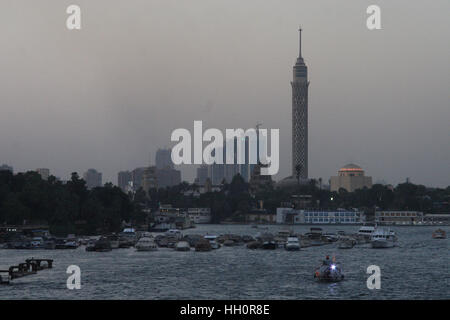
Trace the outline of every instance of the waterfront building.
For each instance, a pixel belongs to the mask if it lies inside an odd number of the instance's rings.
[[[46,168],[40,168],[36,169],[36,172],[40,175],[43,180],[48,180],[48,179],[50,175],[50,170]]]
[[[291,208],[277,208],[276,223],[281,224],[358,224],[364,222],[364,215],[362,212],[355,210],[299,210]]]
[[[171,149],[158,149],[156,153],[155,160],[155,162],[157,169],[161,169],[172,168],[174,167],[174,165],[171,158]]]
[[[86,185],[88,189],[92,189],[96,187],[101,187],[102,185],[102,173],[94,169],[89,169],[83,174],[83,179],[86,181]]]
[[[246,224],[247,223],[275,223],[276,221],[276,215],[268,212],[267,211],[266,209],[251,209],[250,211],[244,214]]]
[[[342,188],[348,191],[348,192],[352,192],[358,189],[361,189],[365,187],[370,188],[372,187],[372,177],[365,176],[364,170],[360,167],[354,164],[348,164],[340,169],[338,172],[338,176],[331,177],[330,182],[330,190],[338,192]]]
[[[190,219],[196,224],[206,224],[211,222],[211,209],[209,208],[188,208],[187,213]]]
[[[382,224],[389,225],[406,225],[423,224],[423,216],[424,218],[423,212],[413,211],[375,211],[375,223],[382,225]]]
[[[9,166],[5,164],[4,164],[0,166],[0,171],[11,171],[9,172],[13,173],[13,167],[11,166]]]

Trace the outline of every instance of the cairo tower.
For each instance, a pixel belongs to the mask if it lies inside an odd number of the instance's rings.
[[[299,174],[299,178],[304,179],[308,179],[308,89],[309,83],[307,77],[307,67],[304,62],[301,52],[301,29],[299,29],[300,40],[299,47],[299,56],[293,68],[292,95],[292,177],[297,177]]]

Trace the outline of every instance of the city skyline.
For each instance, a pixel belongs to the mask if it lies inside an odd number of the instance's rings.
[[[207,128],[253,127],[260,122],[267,128],[280,128],[280,173],[273,178],[278,181],[291,174],[291,86],[293,57],[298,52],[297,31],[299,23],[304,28],[303,51],[308,63],[308,76],[311,81],[309,108],[309,177],[327,180],[346,164],[357,163],[375,180],[395,184],[407,180],[429,186],[445,187],[449,184],[450,168],[448,86],[450,75],[447,59],[450,54],[450,46],[441,39],[448,38],[450,27],[445,15],[450,4],[444,0],[432,5],[403,1],[382,4],[383,30],[368,31],[365,25],[364,11],[369,2],[332,3],[290,3],[280,7],[274,2],[261,3],[250,1],[239,5],[241,12],[235,13],[237,2],[224,3],[200,1],[199,5],[166,3],[157,1],[129,8],[125,4],[108,3],[109,13],[101,13],[106,1],[80,4],[86,17],[79,33],[68,33],[63,23],[66,4],[31,4],[17,1],[7,10],[0,10],[0,18],[12,28],[0,30],[0,35],[7,40],[0,65],[3,71],[0,84],[1,108],[6,117],[0,118],[0,162],[13,166],[15,172],[49,167],[51,173],[65,180],[74,170],[81,176],[88,168],[95,168],[103,173],[103,181],[117,183],[117,172],[152,164],[157,148],[170,146],[170,132],[175,128],[188,126],[194,120],[203,120]],[[182,179],[193,182],[198,166],[182,167]],[[120,15],[123,24],[110,23]],[[38,6],[42,16],[34,16]],[[25,13],[29,19],[18,19]]]

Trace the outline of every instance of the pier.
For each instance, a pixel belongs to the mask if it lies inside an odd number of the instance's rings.
[[[11,266],[6,270],[0,270],[0,284],[9,284],[11,280],[12,280],[26,276],[35,274],[39,271],[46,269],[51,269],[53,266],[53,259],[38,259],[32,258],[27,260],[23,263],[19,263],[18,265]]]

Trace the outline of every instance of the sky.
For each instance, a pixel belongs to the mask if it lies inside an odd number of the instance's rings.
[[[274,178],[278,180],[291,174],[291,89],[292,69],[298,54],[298,27],[302,25],[302,51],[309,74],[309,177],[327,180],[347,163],[359,164],[374,181],[396,184],[409,178],[411,182],[441,187],[450,185],[450,19],[450,1],[320,0],[135,0],[131,1],[113,0],[1,0],[0,7],[0,162],[13,165],[15,172],[45,167],[54,175],[66,180],[74,170],[81,174],[91,167],[103,172],[104,182],[117,183],[117,172],[153,164],[156,149],[175,145],[169,140],[173,129],[184,128],[193,131],[194,120],[203,120],[203,128],[250,128],[261,122],[261,128],[280,128],[280,172]],[[373,3],[381,8],[381,30],[370,30],[366,27],[367,7]],[[68,30],[66,7],[75,3],[81,7],[81,30]],[[183,180],[194,181],[196,165],[181,167]]]

